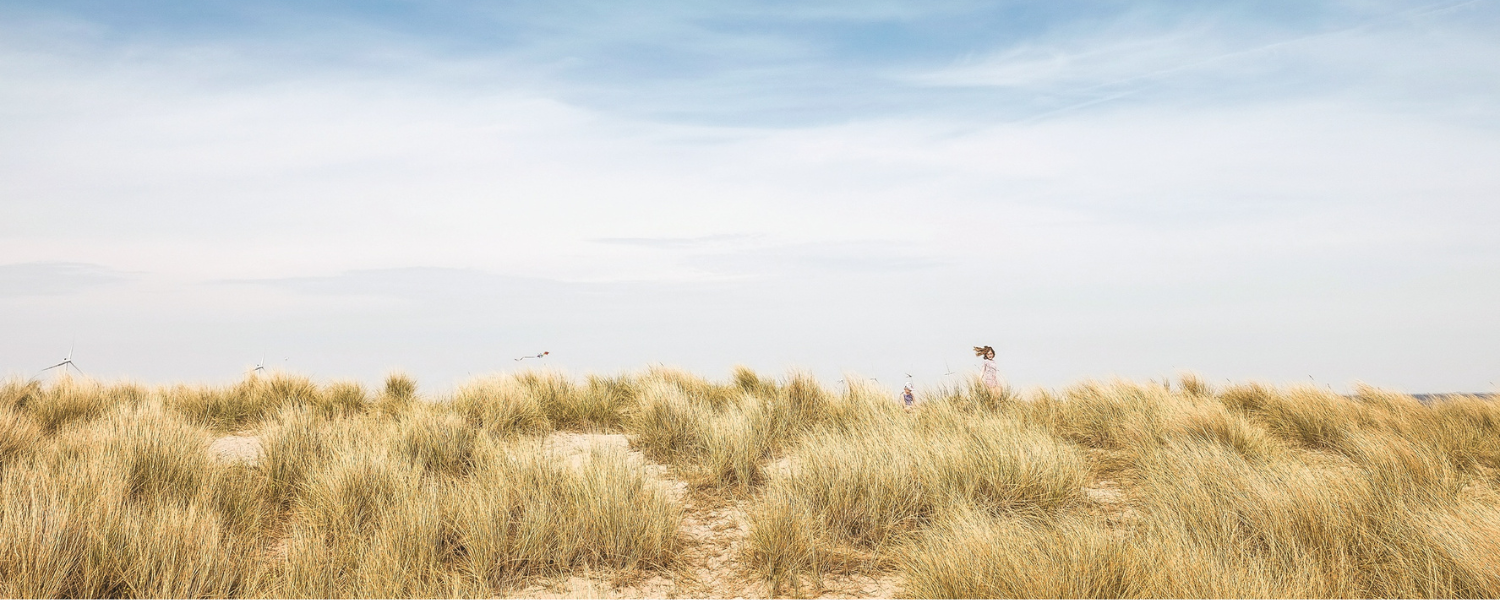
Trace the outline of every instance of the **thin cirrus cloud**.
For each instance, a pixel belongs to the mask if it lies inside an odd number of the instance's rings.
[[[59,262],[37,262],[0,265],[0,297],[16,298],[34,296],[61,296],[75,294],[133,280],[131,274],[98,264]]]
[[[900,241],[849,241],[784,244],[766,243],[764,236],[748,234],[720,234],[707,236],[687,237],[604,238],[592,240],[596,243],[660,251],[673,254],[679,264],[700,269],[703,274],[712,277],[764,277],[841,274],[896,273],[945,266],[945,261],[926,254],[919,244]]]
[[[633,237],[599,238],[590,241],[603,244],[649,248],[675,249],[680,248],[698,248],[753,241],[763,237],[751,234],[716,234],[712,235],[685,237]]]
[[[1018,113],[1024,118],[1050,117],[1058,112],[1117,102],[1149,101],[1183,103],[1189,106],[1305,101],[1331,95],[1372,107],[1420,107],[1421,113],[1452,114],[1473,108],[1465,100],[1500,95],[1496,82],[1496,62],[1485,57],[1500,48],[1485,23],[1493,23],[1495,8],[1486,2],[1464,1],[1409,6],[1385,5],[1351,18],[1297,28],[1255,28],[1233,23],[1202,21],[1164,30],[1154,25],[1106,30],[1094,36],[1039,36],[985,55],[973,56],[936,69],[907,73],[903,77],[913,85],[961,89],[990,89],[1006,97],[1031,99],[1030,114]]]
[[[938,268],[947,265],[946,261],[923,253],[921,248],[899,242],[862,242],[854,241],[805,244],[763,248],[751,251],[709,253],[703,252],[687,258],[687,263],[721,274],[749,276],[825,276],[829,274],[897,274]]]
[[[162,366],[227,364],[238,346],[295,345],[320,349],[317,374],[367,376],[395,360],[445,382],[468,372],[430,356],[507,355],[550,343],[575,368],[611,369],[667,359],[712,372],[738,361],[777,368],[796,363],[826,374],[957,361],[973,342],[995,339],[1017,382],[1054,384],[1107,373],[1152,377],[1184,367],[1229,377],[1352,379],[1376,372],[1410,388],[1472,388],[1486,376],[1466,358],[1500,327],[1484,306],[1500,294],[1486,273],[1500,267],[1493,229],[1500,154],[1500,6],[1481,2],[1070,3],[775,3],[731,7],[689,3],[500,5],[485,3],[140,3],[127,9],[75,2],[9,2],[0,15],[0,254],[16,265],[0,268],[10,345],[0,359],[19,364],[73,318],[117,344],[118,371],[185,377],[217,371]],[[127,348],[147,328],[191,340],[152,358]],[[40,292],[69,296],[67,314],[36,301]],[[110,285],[125,274],[147,274],[139,285]],[[1424,292],[1446,289],[1441,311]],[[191,346],[199,364],[171,359]],[[714,334],[734,348],[707,348]]]

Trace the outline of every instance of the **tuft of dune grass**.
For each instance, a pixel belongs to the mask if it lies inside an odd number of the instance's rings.
[[[206,457],[206,433],[155,404],[121,405],[90,422],[73,421],[24,461],[6,466],[0,485],[0,595],[11,597],[173,597],[236,596],[251,593],[256,569],[246,537],[226,533],[223,518],[211,500],[218,467]]]
[[[904,580],[903,592],[907,597],[932,598],[1109,598],[1150,596],[1142,584],[1155,566],[1153,557],[1144,555],[1139,547],[1116,535],[1095,518],[1071,514],[1046,519],[1035,515],[992,515],[970,510],[961,510],[947,516],[901,552],[897,560]]]
[[[44,431],[28,417],[9,408],[0,407],[0,470],[6,465],[23,459],[34,453],[44,440]]]
[[[415,380],[405,373],[397,371],[389,374],[386,378],[384,384],[384,396],[400,401],[408,401],[415,398],[417,390],[417,384]]]
[[[532,432],[553,429],[561,429],[582,431],[611,429],[619,425],[625,408],[634,400],[637,384],[628,378],[591,376],[581,386],[560,372],[544,370],[529,370],[513,374],[475,379],[461,386],[453,398],[452,405],[469,419],[493,431]]]
[[[702,483],[748,492],[749,488],[763,481],[765,474],[764,466],[779,448],[779,444],[790,436],[790,424],[784,416],[776,414],[777,407],[763,402],[748,400],[714,415],[696,434],[700,436],[701,451],[697,459],[699,467],[697,478]]]
[[[779,387],[775,381],[761,376],[747,366],[737,365],[732,370],[730,379],[733,386],[737,388],[742,392],[765,398],[774,397],[779,391]]]
[[[713,406],[702,400],[696,400],[680,387],[667,382],[655,381],[643,384],[639,390],[637,400],[626,422],[627,429],[635,434],[634,444],[648,456],[659,461],[670,462],[695,456],[701,449],[706,433],[703,427],[715,412]]]
[[[431,410],[410,412],[399,421],[393,440],[393,447],[397,455],[420,467],[426,472],[460,476],[469,472],[474,467],[476,447],[479,443],[480,433],[455,414]]]
[[[1432,419],[1425,436],[1450,457],[1461,468],[1471,470],[1478,468],[1500,470],[1500,445],[1494,441],[1500,438],[1500,402],[1472,397],[1458,397],[1437,402],[1431,407]]]
[[[696,403],[719,409],[739,398],[742,392],[738,387],[714,383],[702,377],[679,368],[662,366],[653,366],[637,377],[639,385],[667,385],[679,389]]]
[[[279,373],[252,375],[230,386],[222,387],[178,385],[161,389],[159,394],[164,405],[195,423],[219,431],[233,431],[256,426],[273,417],[286,407],[299,406],[314,410],[326,417],[333,418],[363,413],[371,408],[370,399],[362,386],[354,381],[335,381],[320,387],[307,378]]]
[[[49,434],[73,422],[86,422],[99,417],[115,404],[117,399],[111,398],[105,387],[94,381],[64,376],[51,386],[39,389],[34,393],[23,396],[18,408]]]
[[[189,504],[198,498],[211,478],[214,466],[206,451],[208,437],[203,430],[173,417],[158,405],[139,407],[122,407],[87,432],[90,437],[102,438],[106,460],[114,464],[113,473],[124,476],[127,498],[150,502]]]
[[[551,425],[541,400],[531,388],[512,378],[501,378],[474,379],[460,387],[449,404],[453,411],[464,418],[473,426],[495,434],[520,434],[541,432],[550,429]]]
[[[351,381],[335,381],[325,386],[312,397],[312,405],[329,417],[347,416],[362,413],[368,408],[368,395],[361,384]]]
[[[417,401],[417,383],[413,378],[402,372],[397,371],[387,375],[381,392],[374,400],[372,409],[385,416],[399,415],[412,407]]]
[[[0,410],[20,411],[28,403],[43,393],[43,387],[40,381],[32,380],[24,380],[12,377],[0,384]]]
[[[1281,438],[1273,434],[1263,426],[1238,413],[1229,410],[1221,404],[1208,402],[1188,404],[1179,408],[1179,412],[1166,425],[1166,435],[1170,438],[1200,444],[1214,444],[1231,450],[1248,460],[1257,461],[1269,460],[1289,452],[1288,444]]]
[[[431,469],[402,455],[402,442],[334,452],[337,459],[312,473],[293,510],[293,527],[275,595],[295,596],[391,596],[484,595],[516,585],[531,577],[556,575],[577,568],[608,569],[662,568],[676,553],[681,510],[665,491],[619,453],[594,452],[576,468],[530,443],[482,440],[476,450],[471,471],[457,476]],[[385,436],[380,430],[363,430],[364,436]],[[355,436],[338,443],[355,444]]]
[[[578,411],[577,421],[588,427],[602,429],[618,427],[637,396],[637,383],[634,377],[627,374],[608,376],[588,375],[585,387],[578,393],[581,400],[587,403],[587,409]]]
[[[1090,470],[1081,448],[1040,431],[997,418],[974,420],[957,410],[926,420],[904,419],[904,415],[854,431],[824,430],[813,433],[788,454],[792,467],[770,479],[751,520],[751,556],[763,573],[773,580],[787,580],[790,568],[826,568],[841,545],[870,551],[901,543],[950,511],[970,508],[993,514],[1009,512],[1048,513],[1077,503]],[[787,527],[821,536],[811,549],[785,541],[802,539],[792,532],[776,531]]]
[[[289,504],[300,491],[309,473],[315,466],[328,460],[331,456],[328,441],[327,423],[312,412],[303,407],[293,407],[285,408],[277,417],[277,421],[261,439],[260,473],[264,476],[266,493],[281,505]]]
[[[1171,443],[1158,447],[1141,464],[1145,525],[1139,543],[1161,555],[1198,557],[1171,564],[1156,574],[1152,595],[1330,596],[1489,596],[1498,592],[1492,567],[1476,567],[1474,536],[1463,536],[1484,525],[1492,506],[1463,501],[1458,493],[1458,474],[1443,457],[1397,436],[1354,430],[1339,437],[1347,454],[1288,454],[1269,461],[1252,461],[1222,445]],[[1474,520],[1461,532],[1447,532],[1453,538],[1466,537],[1454,555],[1435,554],[1430,530],[1419,525],[1457,513]]]
[[[800,598],[806,585],[817,587],[820,575],[834,566],[827,547],[829,536],[823,526],[824,521],[818,517],[814,499],[803,497],[787,489],[773,487],[766,490],[747,511],[747,518],[752,525],[748,533],[743,553],[744,557],[770,587],[772,596],[781,597],[788,589]]]
[[[744,369],[738,370],[734,386],[717,386],[694,380],[685,380],[675,373],[650,375],[636,387],[636,397],[622,423],[634,436],[633,444],[652,459],[677,465],[698,485],[730,490],[746,495],[765,479],[765,467],[800,436],[818,427],[850,429],[870,419],[888,418],[899,411],[887,398],[878,398],[870,388],[854,387],[840,395],[821,388],[809,375],[793,372],[784,384],[773,385]]]

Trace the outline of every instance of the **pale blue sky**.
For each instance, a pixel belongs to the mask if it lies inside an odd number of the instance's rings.
[[[1086,378],[1155,378],[1190,369],[1217,380],[1313,381],[1343,389],[1357,380],[1408,391],[1492,391],[1500,377],[1500,237],[1500,2],[764,2],[759,4],[570,2],[0,2],[0,369],[28,376],[68,351],[91,374],[159,380],[227,381],[259,360],[318,377],[374,380],[393,366],[411,370],[430,389],[445,389],[468,375],[516,367],[511,357],[551,350],[550,364],[580,374],[666,362],[720,377],[736,362],[774,373],[800,365],[832,381],[845,371],[930,385],[974,365],[968,346],[991,343],[1013,383],[1054,386]]]

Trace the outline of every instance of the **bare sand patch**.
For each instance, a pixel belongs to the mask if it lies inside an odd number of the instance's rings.
[[[556,452],[573,460],[575,466],[581,463],[582,457],[597,449],[607,449],[611,448],[639,455],[639,453],[631,450],[628,436],[621,434],[565,432],[554,432],[547,437],[546,444],[549,450]]]
[[[219,459],[231,462],[237,462],[241,461],[253,463],[257,461],[261,453],[261,444],[258,436],[248,435],[230,435],[221,437],[214,440],[209,447],[210,454]]]
[[[825,578],[825,589],[819,598],[863,598],[886,599],[897,597],[901,580],[895,575],[884,574],[875,576],[861,575],[835,576]]]

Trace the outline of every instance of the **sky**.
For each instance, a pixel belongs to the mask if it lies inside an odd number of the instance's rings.
[[[1088,379],[1158,379],[1192,371],[1207,379],[1350,388],[1358,382],[1408,392],[1487,392],[1500,386],[1500,0],[1187,2],[625,2],[0,0],[0,373],[29,378],[68,354],[90,376],[158,382],[232,382],[254,365],[371,384],[399,368],[436,393],[471,377],[534,366],[601,374],[665,363],[720,379],[739,363],[773,376],[804,368],[830,383],[847,376],[934,386],[977,372],[971,345],[994,345],[1001,371],[1013,385],[1056,387]]]

